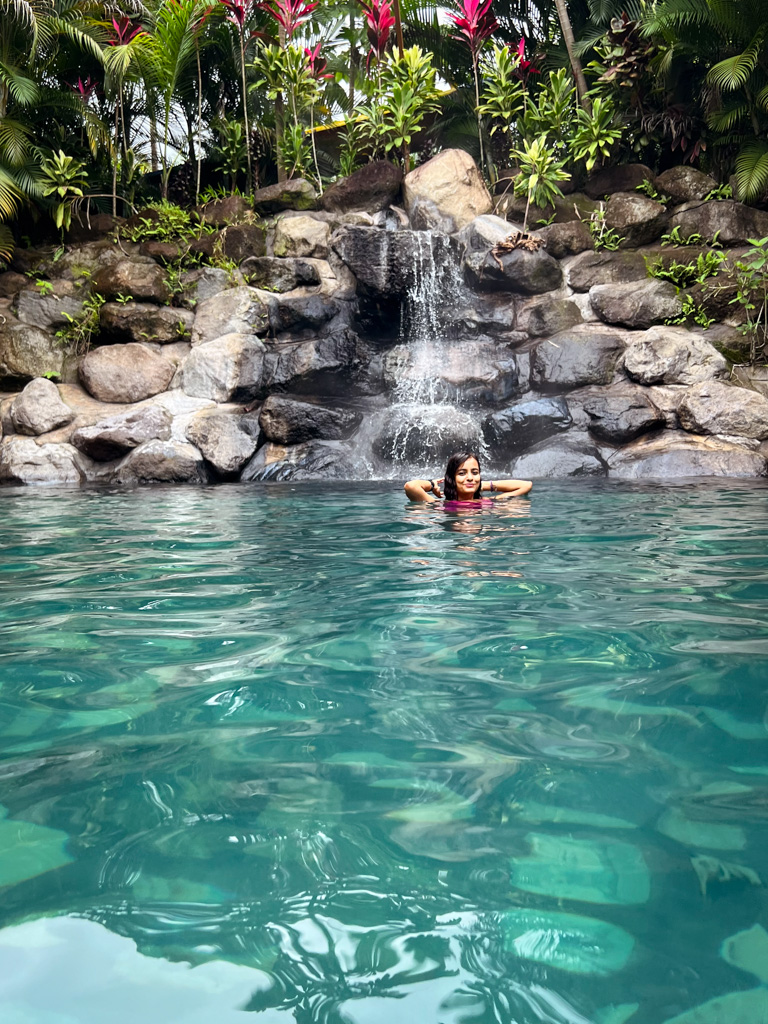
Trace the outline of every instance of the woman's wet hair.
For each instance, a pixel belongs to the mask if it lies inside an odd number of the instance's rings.
[[[462,464],[471,458],[475,459],[480,467],[480,460],[476,452],[461,452],[452,454],[448,461],[444,475],[444,480],[443,489],[446,500],[458,500],[458,491],[456,483],[456,473]],[[478,486],[473,497],[477,498],[480,497],[481,491],[480,482],[478,482]]]

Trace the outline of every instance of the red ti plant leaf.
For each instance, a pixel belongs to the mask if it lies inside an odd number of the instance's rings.
[[[490,9],[492,0],[455,0],[459,9],[459,13],[447,12],[449,17],[459,31],[456,37],[466,42],[470,49],[474,64],[483,45],[499,26]]]
[[[533,66],[532,62],[528,61],[525,57],[525,40],[521,37],[517,49],[517,59],[520,78],[525,82],[530,74],[540,74],[539,70]]]
[[[219,0],[228,12],[226,16],[228,20],[236,26],[241,33],[243,30],[247,15],[249,3],[248,0]]]
[[[84,82],[80,77],[76,85],[71,85],[70,88],[79,95],[83,103],[86,104],[96,89],[98,83],[92,82],[90,76],[87,76]]]
[[[372,0],[368,3],[361,0],[361,6],[365,16],[367,35],[372,48],[369,56],[375,56],[379,61],[385,53],[391,31],[396,23],[389,0]]]
[[[294,33],[309,17],[311,13],[317,6],[317,2],[307,2],[307,0],[272,0],[272,2],[264,2],[259,4],[260,8],[272,16],[284,28],[288,41],[292,38]]]
[[[110,46],[126,45],[142,32],[141,27],[134,27],[130,18],[124,16],[116,20],[113,16],[112,25],[114,34],[107,41]]]
[[[307,64],[311,77],[316,80],[332,79],[335,76],[326,73],[327,61],[320,56],[321,43],[318,43],[314,49],[305,48],[304,52],[307,58]]]

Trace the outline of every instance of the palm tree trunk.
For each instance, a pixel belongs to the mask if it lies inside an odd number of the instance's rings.
[[[473,54],[473,69],[475,89],[476,106],[475,108],[477,121],[479,146],[480,166],[481,175],[485,168],[484,150],[482,134],[482,120],[480,112],[479,76],[478,63],[478,58],[476,54]]]
[[[246,140],[247,172],[247,191],[250,192],[252,187],[252,173],[251,150],[250,129],[248,120],[247,105],[247,96],[245,62],[245,48],[242,28],[239,33],[240,39],[241,67],[242,89],[243,109],[244,125]]]
[[[196,35],[195,42],[197,64],[198,82],[197,139],[197,162],[196,193],[195,200],[197,205],[199,201],[201,182],[202,142],[202,78],[199,43],[199,39]]]
[[[555,0],[555,3],[563,37],[565,43],[581,106],[586,112],[591,113],[591,105],[588,95],[588,88],[580,61],[575,52],[575,43],[573,31],[567,9],[565,0]]]

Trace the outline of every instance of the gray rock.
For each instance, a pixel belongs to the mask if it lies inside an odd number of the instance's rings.
[[[528,397],[488,416],[483,423],[483,430],[486,441],[497,457],[502,458],[517,454],[555,434],[565,431],[571,426],[572,420],[567,403],[561,397]]]
[[[208,481],[208,474],[202,454],[194,446],[170,440],[150,440],[139,445],[125,456],[115,469],[111,479],[114,483],[126,486],[132,486],[159,483],[204,483]]]
[[[204,224],[216,227],[223,227],[230,224],[234,224],[248,219],[251,214],[250,204],[245,197],[237,195],[232,195],[213,200],[198,208],[197,212],[200,219]]]
[[[373,443],[373,452],[384,460],[404,461],[417,465],[444,464],[446,459],[455,451],[479,451],[482,447],[482,428],[476,418],[455,406],[443,405],[414,405],[397,405],[385,412]]]
[[[457,239],[467,252],[488,252],[497,244],[505,240],[516,227],[502,218],[491,214],[485,214],[475,218],[466,225],[457,235]]]
[[[441,235],[430,236],[423,233],[408,231],[383,231],[377,228],[345,226],[333,234],[332,249],[352,272],[365,293],[373,296],[401,297],[415,284],[429,250],[439,266],[443,260],[457,260],[460,250],[456,242]]]
[[[38,445],[34,439],[18,436],[12,436],[3,439],[0,445],[0,483],[12,484],[57,486],[66,485],[74,485],[78,486],[86,480],[86,460],[73,446],[66,444],[48,444]]]
[[[203,301],[199,302],[192,334],[192,345],[196,346],[230,334],[266,334],[269,328],[269,316],[267,307],[256,290],[245,286],[228,289]]]
[[[650,279],[645,281],[596,285],[590,289],[589,295],[591,306],[603,322],[638,329],[644,329],[664,322],[680,314],[682,310],[682,300],[676,288],[671,282],[658,279]]]
[[[0,298],[14,298],[24,288],[28,285],[29,280],[25,275],[12,271],[0,272]]]
[[[587,443],[565,438],[550,438],[539,443],[519,457],[513,464],[511,475],[520,479],[557,478],[607,475],[607,466],[597,448]]]
[[[95,461],[106,462],[120,458],[144,442],[155,439],[168,440],[171,436],[172,415],[160,406],[144,405],[139,407],[103,420],[91,426],[82,427],[74,431],[71,438],[71,444]]]
[[[352,331],[344,329],[337,332],[298,341],[277,341],[268,345],[264,361],[263,392],[276,390],[307,394],[323,394],[329,396],[346,395],[355,389],[355,382],[369,360],[369,355]]]
[[[264,344],[254,335],[233,332],[197,346],[190,353],[181,372],[181,388],[188,395],[220,402],[252,400],[260,394],[263,382],[265,350]]]
[[[518,249],[495,256],[490,252],[468,252],[464,259],[465,276],[472,287],[480,291],[504,291],[527,295],[540,294],[560,288],[563,278],[559,263],[542,249],[532,252]]]
[[[679,422],[684,429],[697,434],[719,434],[764,440],[768,439],[768,399],[757,392],[741,387],[729,385],[719,381],[710,380],[690,387],[678,407]]]
[[[68,317],[74,318],[82,313],[83,305],[82,299],[69,295],[56,296],[56,294],[43,295],[35,288],[25,288],[18,294],[17,317],[19,321],[39,328],[43,330],[50,330],[58,328],[68,322]]]
[[[149,240],[141,243],[139,249],[139,253],[144,256],[148,256],[157,262],[167,266],[179,260],[186,248],[181,242],[173,242],[154,240]]]
[[[122,259],[117,262],[101,267],[93,277],[93,288],[109,300],[117,298],[121,295],[130,296],[135,300],[155,302],[161,304],[170,300],[171,294],[166,272],[156,263],[148,257],[134,257],[130,259]]]
[[[717,182],[710,176],[688,165],[680,165],[669,169],[661,173],[656,179],[656,187],[658,191],[669,196],[672,203],[677,204],[701,200],[717,187]]]
[[[100,311],[100,323],[102,340],[107,339],[112,342],[154,342],[162,345],[177,342],[190,336],[195,318],[194,314],[188,310],[135,302],[115,303],[103,304]]]
[[[548,254],[557,259],[594,250],[594,243],[589,228],[581,220],[573,220],[568,222],[556,223],[537,229],[536,233],[545,239],[545,249]]]
[[[698,233],[710,241],[717,232],[720,245],[738,245],[746,243],[749,238],[760,238],[768,235],[768,213],[731,200],[724,200],[686,204],[674,211],[670,219],[670,229],[679,228],[682,236],[686,238]]]
[[[266,215],[278,213],[288,210],[313,210],[317,204],[317,194],[314,188],[307,180],[300,179],[292,179],[257,190],[254,194],[253,209],[259,214]]]
[[[204,266],[184,273],[180,278],[182,289],[180,299],[185,308],[196,308],[199,304],[232,288],[243,281],[237,276],[233,277],[228,271],[218,268]]]
[[[584,187],[584,191],[588,197],[597,200],[622,192],[632,192],[645,181],[654,182],[654,175],[650,168],[641,164],[618,164],[601,169],[591,176]]]
[[[765,455],[733,443],[706,437],[695,437],[677,432],[668,431],[653,439],[642,438],[625,447],[610,459],[610,476],[621,479],[678,479],[690,477],[765,477],[768,473]]]
[[[251,257],[242,264],[240,269],[246,281],[256,288],[281,293],[287,292],[302,286],[320,285],[320,277],[317,267],[307,260],[270,257]]]
[[[260,427],[268,441],[285,446],[296,445],[313,439],[340,440],[348,438],[360,424],[363,415],[357,411],[336,407],[331,408],[318,402],[311,402],[279,395],[272,395],[267,398],[262,407],[259,418]]]
[[[316,332],[346,310],[345,304],[319,294],[306,296],[282,296],[271,299],[268,306],[271,332],[275,334],[308,330]]]
[[[611,196],[606,205],[605,212],[605,223],[608,228],[616,231],[623,240],[622,245],[629,248],[634,248],[651,243],[659,239],[666,228],[668,217],[665,206],[638,193],[619,193]]]
[[[220,410],[202,411],[194,416],[186,428],[186,436],[202,453],[220,476],[229,477],[236,475],[254,454],[257,447],[257,438],[251,431],[243,428],[243,416]]]
[[[144,345],[133,343],[122,345],[105,346],[88,352],[80,362],[79,373],[82,384],[92,396],[102,402],[121,403],[134,403],[166,390],[174,374],[173,364]]]
[[[456,221],[452,215],[442,212],[435,202],[425,197],[417,197],[412,203],[409,211],[410,219],[410,225],[413,230],[451,234],[456,230]]]
[[[648,395],[646,389],[625,384],[592,390],[569,398],[569,403],[577,401],[586,414],[589,430],[597,439],[613,444],[624,444],[645,433],[662,428],[666,425],[666,417]]]
[[[613,378],[624,344],[623,340],[616,334],[584,325],[537,343],[533,351],[531,367],[531,379],[533,386],[543,391],[555,391],[595,384],[609,384]]]
[[[471,339],[446,342],[441,345],[438,359],[426,358],[424,350],[412,345],[398,345],[387,351],[383,359],[383,373],[385,383],[400,394],[421,397],[428,393],[433,400],[451,403],[468,402],[496,405],[528,390],[528,362],[518,358],[507,343],[482,337]]]
[[[405,208],[410,217],[415,203],[420,200],[428,200],[435,204],[441,215],[452,218],[454,230],[459,230],[477,216],[491,212],[492,200],[475,163],[471,156],[462,150],[450,149],[443,151],[406,175],[403,186]]]
[[[631,378],[641,384],[693,384],[723,376],[727,369],[727,361],[711,344],[697,335],[682,328],[668,326],[652,328],[631,341],[624,354],[624,368]]]
[[[387,160],[370,162],[346,178],[341,179],[326,190],[321,200],[322,208],[329,211],[341,212],[362,211],[373,213],[386,210],[398,200],[402,185],[403,175],[399,166]]]
[[[45,378],[34,378],[13,401],[10,410],[11,419],[17,433],[34,436],[47,433],[71,422],[76,414],[61,399],[56,384]]]
[[[251,257],[260,257],[266,255],[266,229],[263,225],[251,223],[231,224],[222,232],[222,249],[224,256],[238,264]]]
[[[48,374],[61,374],[64,361],[64,350],[55,337],[37,328],[24,324],[15,323],[9,319],[0,319],[0,380],[30,379]]]
[[[518,314],[518,326],[532,337],[541,337],[555,334],[568,329],[582,322],[582,315],[580,309],[574,302],[565,299],[545,298],[529,302],[519,307]]]
[[[341,441],[310,441],[303,444],[287,447],[267,443],[262,447],[245,467],[239,479],[245,482],[325,479],[323,480],[348,479],[350,474],[349,463],[352,451]]]
[[[273,246],[275,257],[297,258],[306,257],[324,259],[328,256],[331,233],[330,225],[314,217],[308,216],[281,217],[276,226]]]
[[[585,252],[577,256],[567,264],[566,277],[568,285],[577,292],[589,291],[593,286],[598,285],[636,281],[645,281],[648,277],[647,268],[641,253],[628,251],[602,251],[596,252]]]

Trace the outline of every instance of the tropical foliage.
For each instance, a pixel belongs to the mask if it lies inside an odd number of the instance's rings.
[[[321,191],[328,181],[374,157],[399,161],[406,169],[447,146],[462,146],[475,156],[489,181],[513,164],[524,169],[517,187],[537,205],[543,180],[558,188],[559,175],[585,176],[606,163],[639,158],[657,168],[688,160],[724,183],[733,175],[737,198],[758,203],[768,196],[768,12],[764,0],[661,0],[622,4],[609,0],[449,0],[443,5],[399,0],[110,0],[0,0],[0,258],[9,258],[15,237],[31,230],[32,219],[65,233],[76,208],[128,214],[146,202],[171,197],[189,206],[198,200],[203,185],[248,191],[278,177],[311,176]]]

